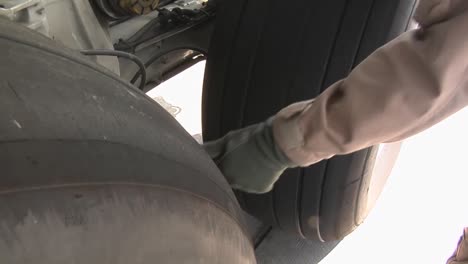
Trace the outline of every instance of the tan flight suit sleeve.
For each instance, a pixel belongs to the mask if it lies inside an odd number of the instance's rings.
[[[449,259],[446,264],[468,264],[468,228],[466,228],[465,227],[463,236],[460,239],[457,248],[454,253]]]
[[[348,77],[334,84],[314,100],[294,104],[280,111],[275,117],[273,125],[274,136],[279,146],[295,165],[306,166],[335,155],[350,153],[376,144],[402,140],[432,126],[461,109],[468,104],[468,0],[422,0],[416,12],[415,18],[422,28],[404,34],[376,51],[354,69]]]

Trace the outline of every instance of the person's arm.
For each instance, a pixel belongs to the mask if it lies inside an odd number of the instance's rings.
[[[451,257],[448,259],[447,264],[468,264],[468,228],[464,228],[464,233],[461,237],[458,243],[457,248]]]
[[[306,166],[336,155],[350,153],[380,143],[401,140],[417,133],[435,124],[468,104],[468,0],[421,0],[415,16],[424,28],[403,35],[376,51],[351,72],[348,77],[334,84],[314,100],[294,104],[287,107],[266,122],[232,132],[220,139],[203,145],[233,187],[249,192],[264,192],[269,191],[285,169],[294,166]]]
[[[431,10],[436,13],[444,11],[453,17],[426,16],[422,23],[428,23],[424,28],[406,33],[376,51],[352,71],[348,77],[334,84],[313,101],[295,104],[284,109],[276,115],[273,125],[274,135],[277,143],[293,163],[302,166],[309,165],[338,154],[347,154],[376,144],[401,140],[413,135],[433,125],[459,110],[468,104],[468,12],[466,8],[468,1],[445,1],[440,8]],[[449,6],[455,2],[460,6]]]

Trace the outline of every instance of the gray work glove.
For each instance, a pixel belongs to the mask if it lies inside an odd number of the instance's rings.
[[[294,166],[288,158],[276,144],[273,136],[272,125],[272,117],[268,121],[250,126],[242,129],[230,132],[223,137],[217,140],[205,143],[203,146],[208,153],[217,165],[233,188],[252,193],[264,193],[270,191],[285,169]]]

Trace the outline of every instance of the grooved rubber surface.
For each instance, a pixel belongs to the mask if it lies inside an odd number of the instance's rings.
[[[415,0],[386,1],[366,0],[343,0],[317,1],[297,0],[285,2],[278,0],[238,1],[224,1],[224,5],[217,17],[217,23],[212,40],[205,76],[203,100],[203,127],[205,140],[216,139],[231,130],[264,120],[291,103],[316,97],[327,87],[345,76],[373,51],[401,33],[405,31],[415,5]],[[350,229],[342,228],[354,222],[355,208],[345,206],[359,194],[359,188],[352,186],[345,191],[340,185],[362,179],[368,149],[345,156],[333,158],[304,169],[294,169],[287,171],[275,186],[273,191],[264,195],[239,194],[244,209],[270,225],[300,237],[317,238],[317,229],[308,224],[311,217],[320,217],[320,235],[327,240],[338,240]],[[264,263],[308,263],[299,252],[306,250],[313,251],[315,246],[307,246],[299,239],[283,239],[283,233],[271,231],[264,239],[275,242],[263,247],[259,243],[257,255],[277,255],[280,247],[289,247],[291,256],[288,261],[268,262]]]

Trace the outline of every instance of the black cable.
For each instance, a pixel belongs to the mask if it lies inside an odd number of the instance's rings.
[[[179,31],[176,33],[180,33],[180,30],[184,28],[187,29],[215,15],[213,5],[207,5],[200,9],[195,9],[195,10],[175,8],[169,11],[170,10],[157,8],[159,13],[158,16],[152,19],[133,35],[126,39],[119,39],[119,42],[114,45],[115,50],[135,50],[135,48],[141,44],[154,38],[159,35],[160,36],[173,31]]]
[[[161,20],[161,16],[159,16],[152,19],[140,29],[135,33],[127,39],[123,41],[127,44],[133,44],[137,43],[148,33],[152,30],[153,30],[153,27],[159,24]]]
[[[145,68],[145,69],[162,57],[172,52],[179,50],[192,50],[200,53],[206,56],[205,52],[197,48],[187,47],[179,47],[171,49],[170,49],[163,53],[152,57],[144,64]],[[131,80],[131,82],[136,82],[140,76],[141,75],[143,79],[143,74],[145,74],[145,80],[146,78],[146,74],[143,72],[139,71],[135,73],[135,74]]]
[[[167,27],[171,18],[175,18],[180,16],[178,12],[174,11],[170,11],[165,9],[157,9],[159,13],[158,16],[152,19],[140,29],[130,37],[126,39],[119,39],[118,43],[113,46],[117,50],[124,50],[129,49],[134,50],[136,46],[137,46],[153,38],[161,27]],[[172,28],[179,24],[174,22]],[[175,8],[175,10],[179,10],[179,8]]]
[[[195,56],[190,60],[182,63],[170,69],[165,74],[161,75],[159,79],[157,80],[152,80],[154,81],[149,80],[148,83],[147,87],[155,87],[175,76],[185,70],[196,64],[201,61],[206,60],[206,56],[200,54]],[[183,66],[183,70],[178,69]]]
[[[133,54],[121,51],[109,50],[101,49],[97,49],[95,50],[83,50],[79,51],[84,55],[101,56],[113,56],[125,58],[130,60],[137,64],[139,68],[139,71],[137,71],[138,75],[138,78],[141,74],[141,79],[139,87],[140,90],[143,90],[146,83],[147,74],[145,65],[144,64],[141,60],[140,58]],[[132,79],[131,83],[133,84],[137,81]]]

